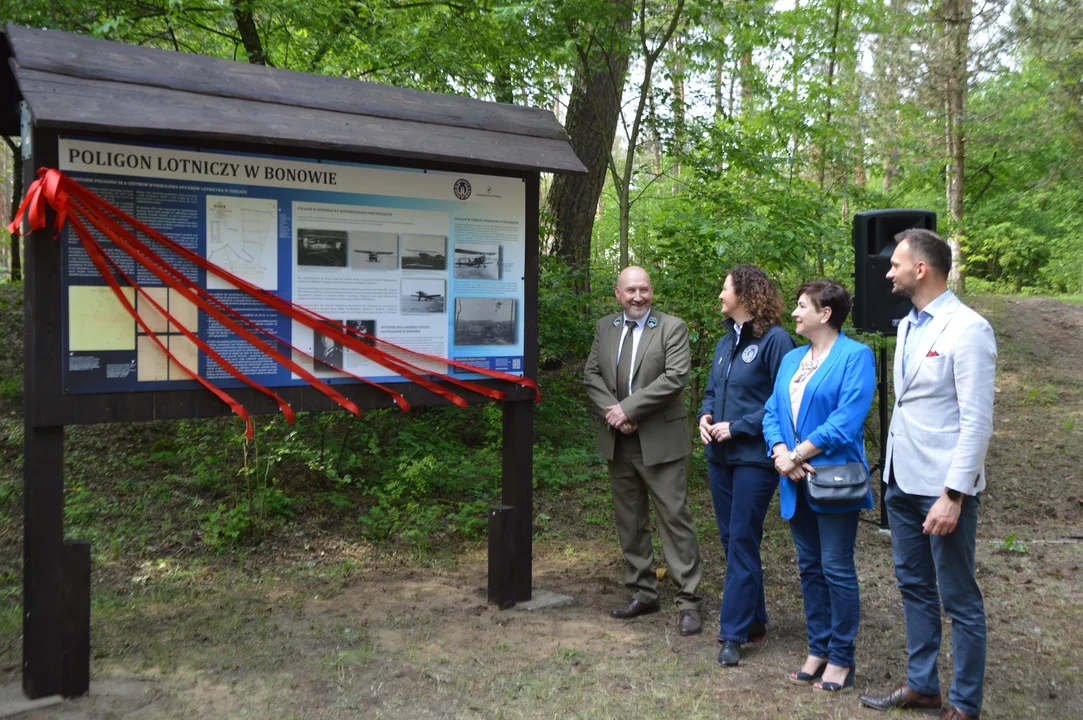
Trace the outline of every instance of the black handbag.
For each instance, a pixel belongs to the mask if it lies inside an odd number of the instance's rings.
[[[858,504],[866,498],[870,488],[870,479],[868,471],[863,463],[853,462],[840,465],[816,466],[814,472],[807,473],[805,487],[809,504],[832,507]]]

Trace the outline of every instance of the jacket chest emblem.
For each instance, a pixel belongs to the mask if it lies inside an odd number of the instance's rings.
[[[758,345],[751,345],[743,351],[741,356],[743,361],[747,364],[753,363],[758,354]]]
[[[657,318],[652,316],[648,318],[646,323],[647,327],[652,329],[656,327],[657,323]]]
[[[618,328],[621,324],[623,320],[623,316],[617,316],[613,321],[613,326]]]

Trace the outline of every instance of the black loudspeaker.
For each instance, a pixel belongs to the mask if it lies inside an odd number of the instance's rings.
[[[853,305],[853,320],[855,328],[895,336],[900,321],[910,312],[912,304],[908,298],[892,294],[892,283],[885,277],[890,268],[890,259],[896,247],[895,235],[907,229],[918,228],[936,231],[936,214],[930,211],[907,209],[887,209],[857,213],[853,221],[852,240],[855,253],[855,295]]]

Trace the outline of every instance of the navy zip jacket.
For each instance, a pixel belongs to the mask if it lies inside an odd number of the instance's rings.
[[[752,337],[750,323],[746,325],[735,348],[736,331],[734,322],[727,318],[724,323],[728,331],[717,343],[704,399],[696,419],[710,413],[713,422],[729,421],[732,438],[724,442],[712,441],[705,449],[706,457],[712,462],[729,465],[748,465],[773,468],[773,461],[763,453],[762,423],[765,403],[772,394],[775,378],[784,356],[796,347],[793,339],[780,325],[773,325],[761,338]]]

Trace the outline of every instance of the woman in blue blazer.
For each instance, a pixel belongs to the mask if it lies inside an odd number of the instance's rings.
[[[782,517],[789,520],[799,564],[810,654],[801,669],[789,675],[792,681],[829,692],[852,691],[855,683],[854,642],[859,623],[859,592],[854,556],[859,510],[873,508],[871,487],[864,500],[851,506],[825,507],[813,505],[807,500],[805,474],[817,466],[858,462],[866,465],[863,429],[875,389],[875,365],[872,350],[839,332],[852,306],[848,292],[840,285],[827,281],[807,282],[797,291],[796,333],[809,339],[810,344],[793,350],[784,357],[772,393],[765,406],[763,429],[769,453],[780,476],[780,509]]]

